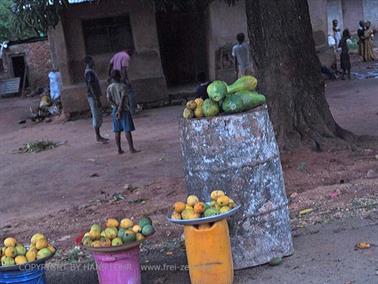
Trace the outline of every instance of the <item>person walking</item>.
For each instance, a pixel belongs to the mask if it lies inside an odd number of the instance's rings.
[[[95,131],[96,140],[97,142],[106,143],[109,141],[100,135],[100,128],[103,121],[103,117],[101,99],[102,94],[100,85],[98,77],[95,71],[95,64],[93,59],[91,56],[87,56],[84,58],[84,62],[86,65],[84,76],[85,81],[87,88],[87,97],[90,109],[92,116],[92,124]]]
[[[373,49],[373,43],[374,31],[372,30],[370,21],[367,21],[365,24],[365,29],[363,38],[364,42],[363,49],[363,61],[374,61],[375,59],[375,57]]]
[[[359,27],[360,26],[357,31],[358,39],[359,37],[358,46],[358,54],[362,57],[363,57],[364,43],[364,38],[365,26],[365,22],[361,20],[359,23]]]
[[[121,82],[122,75],[119,70],[113,70],[111,73],[111,78],[112,82],[107,89],[107,98],[112,107],[112,121],[113,131],[115,134],[115,139],[119,155],[124,153],[121,146],[121,131],[125,132],[125,135],[128,142],[130,152],[133,153],[141,152],[135,149],[131,132],[135,130],[135,127],[130,113],[129,108],[128,98],[126,85]]]
[[[339,48],[341,48],[340,59],[340,66],[342,70],[342,75],[341,79],[345,81],[345,74],[347,74],[350,81],[351,77],[351,66],[349,52],[348,44],[347,42],[351,37],[350,33],[348,29],[345,29],[343,32],[342,37],[339,43]]]
[[[126,49],[125,49],[113,55],[110,61],[108,71],[109,79],[111,76],[111,71],[116,70],[120,71],[121,77],[121,82],[125,84],[127,88],[128,98],[129,103],[130,107],[130,112],[131,114],[135,114],[137,106],[136,101],[136,95],[134,90],[130,82],[128,75],[128,70],[131,57],[131,52]]]
[[[240,33],[238,34],[237,35],[237,44],[234,45],[232,49],[232,56],[234,57],[235,61],[235,71],[237,75],[238,79],[239,78],[245,75],[249,75],[251,72],[251,67],[249,51],[249,46],[245,41],[245,37],[244,33]]]

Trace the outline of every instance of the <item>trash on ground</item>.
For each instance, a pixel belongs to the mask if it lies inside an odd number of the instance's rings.
[[[126,197],[121,193],[114,193],[112,197],[113,197],[113,200],[118,201],[126,199]]]
[[[300,215],[303,215],[311,213],[313,210],[312,208],[306,208],[308,209],[304,209],[299,212]]]
[[[359,249],[367,249],[371,247],[371,245],[369,243],[365,242],[360,242],[356,244],[356,247]]]
[[[17,153],[36,153],[57,148],[57,147],[66,143],[65,141],[63,142],[55,142],[48,140],[40,140],[42,141],[37,141],[29,142],[22,147],[20,147],[17,151]]]

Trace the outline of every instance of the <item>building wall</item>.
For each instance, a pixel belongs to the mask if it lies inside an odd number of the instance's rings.
[[[62,24],[56,29],[50,31],[49,35],[54,42],[53,57],[60,68],[62,73],[63,86],[62,99],[64,109],[68,112],[78,112],[88,109],[85,90],[82,85],[83,81],[84,66],[83,59],[86,54],[84,38],[82,28],[82,20],[103,18],[121,16],[129,13],[131,29],[132,30],[135,52],[131,59],[129,70],[129,77],[133,85],[136,90],[138,102],[148,102],[159,101],[167,96],[165,79],[161,64],[157,34],[155,13],[150,1],[146,0],[142,1],[138,0],[124,1],[109,0],[107,1],[101,1],[100,4],[80,4],[72,6],[62,14]],[[105,93],[106,82],[108,71],[108,66],[113,53],[93,55],[99,77],[102,82],[103,90]]]
[[[228,51],[236,41],[236,35],[241,32],[245,33],[248,41],[248,34],[247,21],[245,9],[245,0],[239,0],[235,5],[230,7],[222,1],[214,1],[210,4],[208,13],[209,17],[208,37],[209,61],[209,73],[211,79],[215,79],[215,78],[227,81],[232,81],[234,78],[234,69],[232,65],[226,63],[224,67],[220,68],[219,64],[220,60],[218,52],[220,48],[225,47]]]
[[[372,24],[373,28],[377,30],[378,28],[378,0],[363,0],[363,19],[365,20],[369,20]]]
[[[52,70],[49,43],[47,40],[33,42],[10,45],[6,50],[3,55],[3,60],[4,72],[7,78],[13,77],[14,73],[13,73],[11,57],[15,55],[24,55],[25,62],[27,66],[28,70],[28,79],[30,88],[33,89],[41,87],[49,87],[48,73]]]
[[[359,26],[359,21],[363,19],[363,0],[342,0],[343,23],[343,28],[348,28],[350,32],[355,33],[357,30]],[[377,18],[378,14],[374,17]]]
[[[342,2],[341,0],[328,0],[327,8],[328,18],[328,34],[332,34],[332,21],[335,19],[337,19],[339,23],[339,28],[342,30],[344,27],[343,19]],[[308,0],[311,1],[313,0]]]
[[[327,0],[323,0],[311,1],[312,0],[308,1],[310,15],[312,26],[313,32],[313,36],[316,46],[323,46],[327,44],[328,27],[327,8]]]

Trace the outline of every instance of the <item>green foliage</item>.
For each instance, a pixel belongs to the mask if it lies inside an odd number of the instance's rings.
[[[13,24],[17,32],[21,33],[26,30],[33,29],[37,32],[47,33],[48,28],[56,26],[60,19],[60,14],[61,10],[66,8],[70,5],[74,5],[69,3],[75,1],[63,0],[0,0],[0,1],[13,2],[13,11],[17,16]],[[204,9],[207,5],[213,1],[223,1],[229,5],[233,5],[237,0],[149,0],[154,4],[156,11],[179,10],[183,10]],[[99,2],[102,0],[88,0],[88,2]],[[129,0],[119,0],[120,2]]]
[[[14,24],[17,19],[16,15],[11,10],[13,4],[13,0],[1,0],[0,3],[0,40],[1,42],[5,40],[11,40],[27,38],[37,35],[34,30],[30,28],[26,28],[21,30],[17,32]]]

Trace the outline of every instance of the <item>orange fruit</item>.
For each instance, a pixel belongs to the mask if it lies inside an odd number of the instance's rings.
[[[189,195],[187,198],[187,204],[190,206],[194,207],[195,204],[199,202],[199,200],[197,196],[193,195]]]
[[[180,202],[175,202],[173,206],[173,210],[178,213],[180,213],[185,210],[186,206],[187,205],[183,202],[178,201]]]
[[[203,202],[199,202],[195,204],[194,207],[194,212],[200,214],[202,214],[205,210],[205,204]]]

